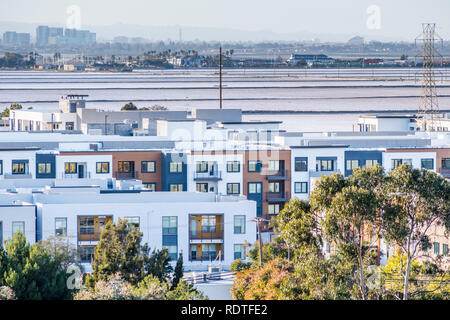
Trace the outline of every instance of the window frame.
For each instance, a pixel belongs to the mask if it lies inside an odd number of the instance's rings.
[[[50,162],[40,162],[38,163],[37,164],[37,173],[41,175],[46,175],[51,174],[52,170],[52,163]],[[42,171],[41,173],[40,168],[41,170],[40,166],[43,165],[45,169],[43,173]]]
[[[110,163],[106,161],[107,162],[102,162],[102,161],[100,162],[96,162],[96,174],[106,174],[110,173]],[[107,164],[107,171],[103,171],[103,165]],[[100,172],[99,169],[99,167],[100,168]],[[100,164],[100,167],[99,166]]]
[[[55,217],[55,236],[67,236],[67,217]],[[60,234],[57,232],[58,228],[58,220],[66,222],[65,223],[65,227],[64,228],[65,230],[66,231]]]
[[[234,161],[227,161],[227,172],[230,173],[239,173],[240,171],[240,161],[236,161],[232,160]],[[236,167],[237,164],[237,169]]]
[[[240,193],[240,183],[227,183],[227,195],[239,195]],[[237,192],[233,192],[235,191],[234,188],[237,184]],[[232,189],[232,192],[230,192],[230,185]]]
[[[156,161],[141,161],[141,173],[155,173],[156,171]],[[149,164],[153,164],[153,170],[147,170],[149,169],[148,166]]]
[[[308,182],[304,182],[300,181],[301,182],[295,182],[294,185],[294,193],[299,194],[307,194],[308,192]],[[296,191],[298,190],[297,187],[298,185],[302,186],[300,188],[301,191]],[[305,189],[307,191],[302,191]],[[305,188],[302,187],[304,186]]]

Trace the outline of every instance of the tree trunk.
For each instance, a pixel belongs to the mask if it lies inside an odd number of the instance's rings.
[[[409,254],[407,260],[407,265],[405,274],[404,279],[404,287],[403,296],[403,300],[408,300],[408,290],[410,271],[411,260],[409,256]]]

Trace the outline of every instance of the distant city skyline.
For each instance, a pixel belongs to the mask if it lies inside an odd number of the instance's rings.
[[[216,36],[218,41],[227,40],[306,40],[317,38],[323,41],[342,41],[354,35],[361,35],[368,39],[412,41],[421,31],[421,23],[432,22],[437,23],[437,31],[443,39],[450,39],[450,20],[446,17],[450,9],[450,2],[445,0],[431,0],[427,2],[416,0],[399,0],[395,1],[383,0],[325,0],[314,2],[283,0],[248,0],[244,1],[200,0],[184,1],[180,0],[164,1],[150,1],[128,0],[125,7],[123,2],[100,0],[93,1],[81,0],[62,0],[58,1],[38,0],[31,2],[23,0],[8,2],[1,0],[0,5],[0,32],[4,32],[9,26],[20,25],[22,29],[27,27],[23,24],[58,26],[66,27],[68,22],[73,23],[75,14],[67,11],[69,7],[75,5],[80,9],[79,21],[81,29],[89,29],[98,33],[99,39],[111,39],[115,36],[146,37],[153,40],[179,39],[177,28],[182,28],[183,40],[211,40]],[[31,33],[35,37],[34,30],[17,30]]]

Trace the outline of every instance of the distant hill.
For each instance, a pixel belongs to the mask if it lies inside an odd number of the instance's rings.
[[[153,41],[166,41],[170,39],[175,41],[179,40],[180,27],[183,41],[193,41],[197,40],[204,41],[251,41],[255,42],[268,41],[309,41],[313,39],[320,39],[320,41],[340,41],[344,42],[355,35],[330,33],[324,34],[316,34],[311,32],[287,33],[279,33],[268,30],[263,30],[253,31],[225,28],[197,27],[179,26],[175,25],[161,26],[148,26],[128,24],[115,24],[104,26],[83,26],[83,28],[97,33],[97,40],[101,42],[111,40],[115,37],[119,36],[134,37],[141,37]],[[26,23],[6,21],[0,21],[0,34],[7,31],[27,32],[31,34],[32,41],[34,41],[36,27],[42,24],[34,23]],[[49,26],[62,26],[55,23],[48,23]],[[385,40],[389,41],[393,39],[377,39],[381,41]]]

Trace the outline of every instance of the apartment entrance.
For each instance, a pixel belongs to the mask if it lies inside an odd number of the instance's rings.
[[[85,168],[86,168],[85,164],[78,164],[78,178],[85,178]]]

